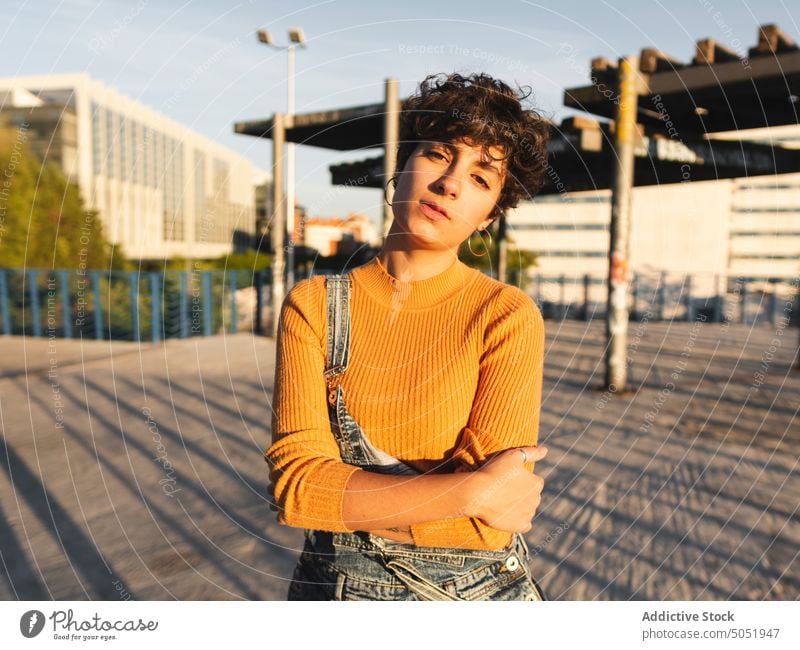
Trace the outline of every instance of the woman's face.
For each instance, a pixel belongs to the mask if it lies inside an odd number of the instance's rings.
[[[482,155],[481,146],[472,146],[466,141],[462,140],[456,143],[422,142],[410,156],[403,171],[398,176],[398,182],[392,200],[394,219],[399,230],[411,236],[416,245],[427,248],[456,250],[476,230],[485,228],[492,221],[488,217],[494,208],[501,192],[505,176],[505,162]],[[501,157],[503,150],[499,147],[490,147],[489,152],[495,158]]]

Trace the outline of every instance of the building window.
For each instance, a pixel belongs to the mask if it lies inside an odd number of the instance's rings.
[[[195,150],[194,155],[194,202],[195,228],[194,239],[199,242],[204,240],[203,225],[205,217],[206,201],[206,185],[205,175],[206,159],[204,154],[200,151]]]
[[[517,224],[509,225],[510,232],[529,230],[541,230],[545,231],[552,230],[594,231],[606,231],[610,228],[607,224],[589,223],[581,223],[575,224],[564,223],[560,224]]]
[[[608,257],[608,251],[537,251],[541,257],[571,257],[594,258]]]
[[[185,238],[184,227],[183,195],[183,143],[178,141],[173,141],[172,160],[172,188],[173,202],[172,206],[173,216],[173,240],[182,242]]]
[[[156,161],[155,130],[146,126],[145,133],[145,147],[146,153],[145,157],[146,167],[144,183],[147,187],[156,188]]]
[[[118,139],[119,145],[120,172],[119,176],[122,181],[130,181],[130,150],[129,143],[130,125],[128,120],[124,115],[119,115],[119,137]]]
[[[109,178],[117,178],[117,152],[118,148],[117,133],[118,126],[116,114],[112,111],[106,109],[106,154],[107,158],[106,173]]]
[[[132,158],[131,165],[131,182],[137,185],[141,185],[142,155],[142,139],[141,132],[142,126],[138,122],[130,121],[131,135],[131,154]]]
[[[105,161],[104,160],[103,139],[103,121],[105,117],[104,113],[100,106],[96,103],[92,101],[91,108],[92,138],[92,149],[93,171],[94,175],[97,176],[104,174]]]
[[[165,240],[173,241],[174,237],[174,201],[173,190],[173,157],[172,138],[162,135],[161,139],[163,150],[162,149],[163,171],[163,181],[162,185],[163,193],[164,218],[163,229],[163,236]]]

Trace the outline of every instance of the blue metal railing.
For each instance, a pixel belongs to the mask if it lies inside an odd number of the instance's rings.
[[[245,329],[264,334],[262,315],[271,305],[271,271],[170,271],[154,272],[57,270],[45,269],[0,269],[0,335],[52,336],[158,342],[165,339],[213,335],[224,331],[232,334]],[[711,322],[772,323],[785,316],[789,322],[798,322],[797,294],[800,278],[765,278],[690,276],[635,273],[629,288],[629,312],[632,320],[704,320]],[[605,316],[606,277],[528,274],[510,278],[509,282],[521,287],[536,301],[545,318],[574,318],[586,320]]]
[[[709,322],[736,322],[752,325],[767,322],[774,326],[782,316],[792,323],[798,323],[800,277],[753,277],[706,274],[682,275],[660,272],[656,273],[633,273],[630,281],[628,309],[632,320],[682,320],[692,322],[699,319]],[[607,278],[587,275],[551,275],[528,273],[523,276],[512,277],[511,282],[518,285],[535,300],[545,318],[573,318],[588,320],[606,315]]]
[[[261,318],[250,305],[269,303],[269,292],[263,290],[271,283],[270,271],[166,271],[160,272],[100,271],[0,268],[0,333],[7,335],[49,336],[158,342],[165,339],[212,335],[223,331],[235,333],[243,327],[261,329]],[[264,294],[257,299],[252,294],[257,290]],[[247,302],[247,307],[238,307],[237,301]]]

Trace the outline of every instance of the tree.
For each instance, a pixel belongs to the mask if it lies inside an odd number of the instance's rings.
[[[459,259],[464,263],[485,273],[492,271],[497,257],[497,239],[494,233],[490,239],[488,234],[479,234],[474,234],[459,248]],[[526,272],[530,268],[538,266],[536,254],[529,251],[509,247],[507,253],[507,260],[508,282],[517,286],[522,290],[526,289],[530,281]],[[514,244],[513,238],[507,233],[508,244]],[[491,225],[488,230],[495,230]]]
[[[102,223],[96,211],[87,209],[77,186],[68,182],[57,165],[49,161],[43,164],[32,152],[25,141],[25,131],[21,129],[0,128],[0,256],[3,266],[23,268],[59,268],[108,269],[111,263],[111,246],[104,233]],[[114,268],[122,267],[121,252],[117,249],[114,253]]]

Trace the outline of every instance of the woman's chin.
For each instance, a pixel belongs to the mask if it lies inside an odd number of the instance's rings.
[[[430,248],[439,248],[444,247],[445,243],[433,224],[419,223],[414,223],[410,227],[406,224],[396,223],[390,230],[389,237],[397,241],[404,240],[415,246]]]

